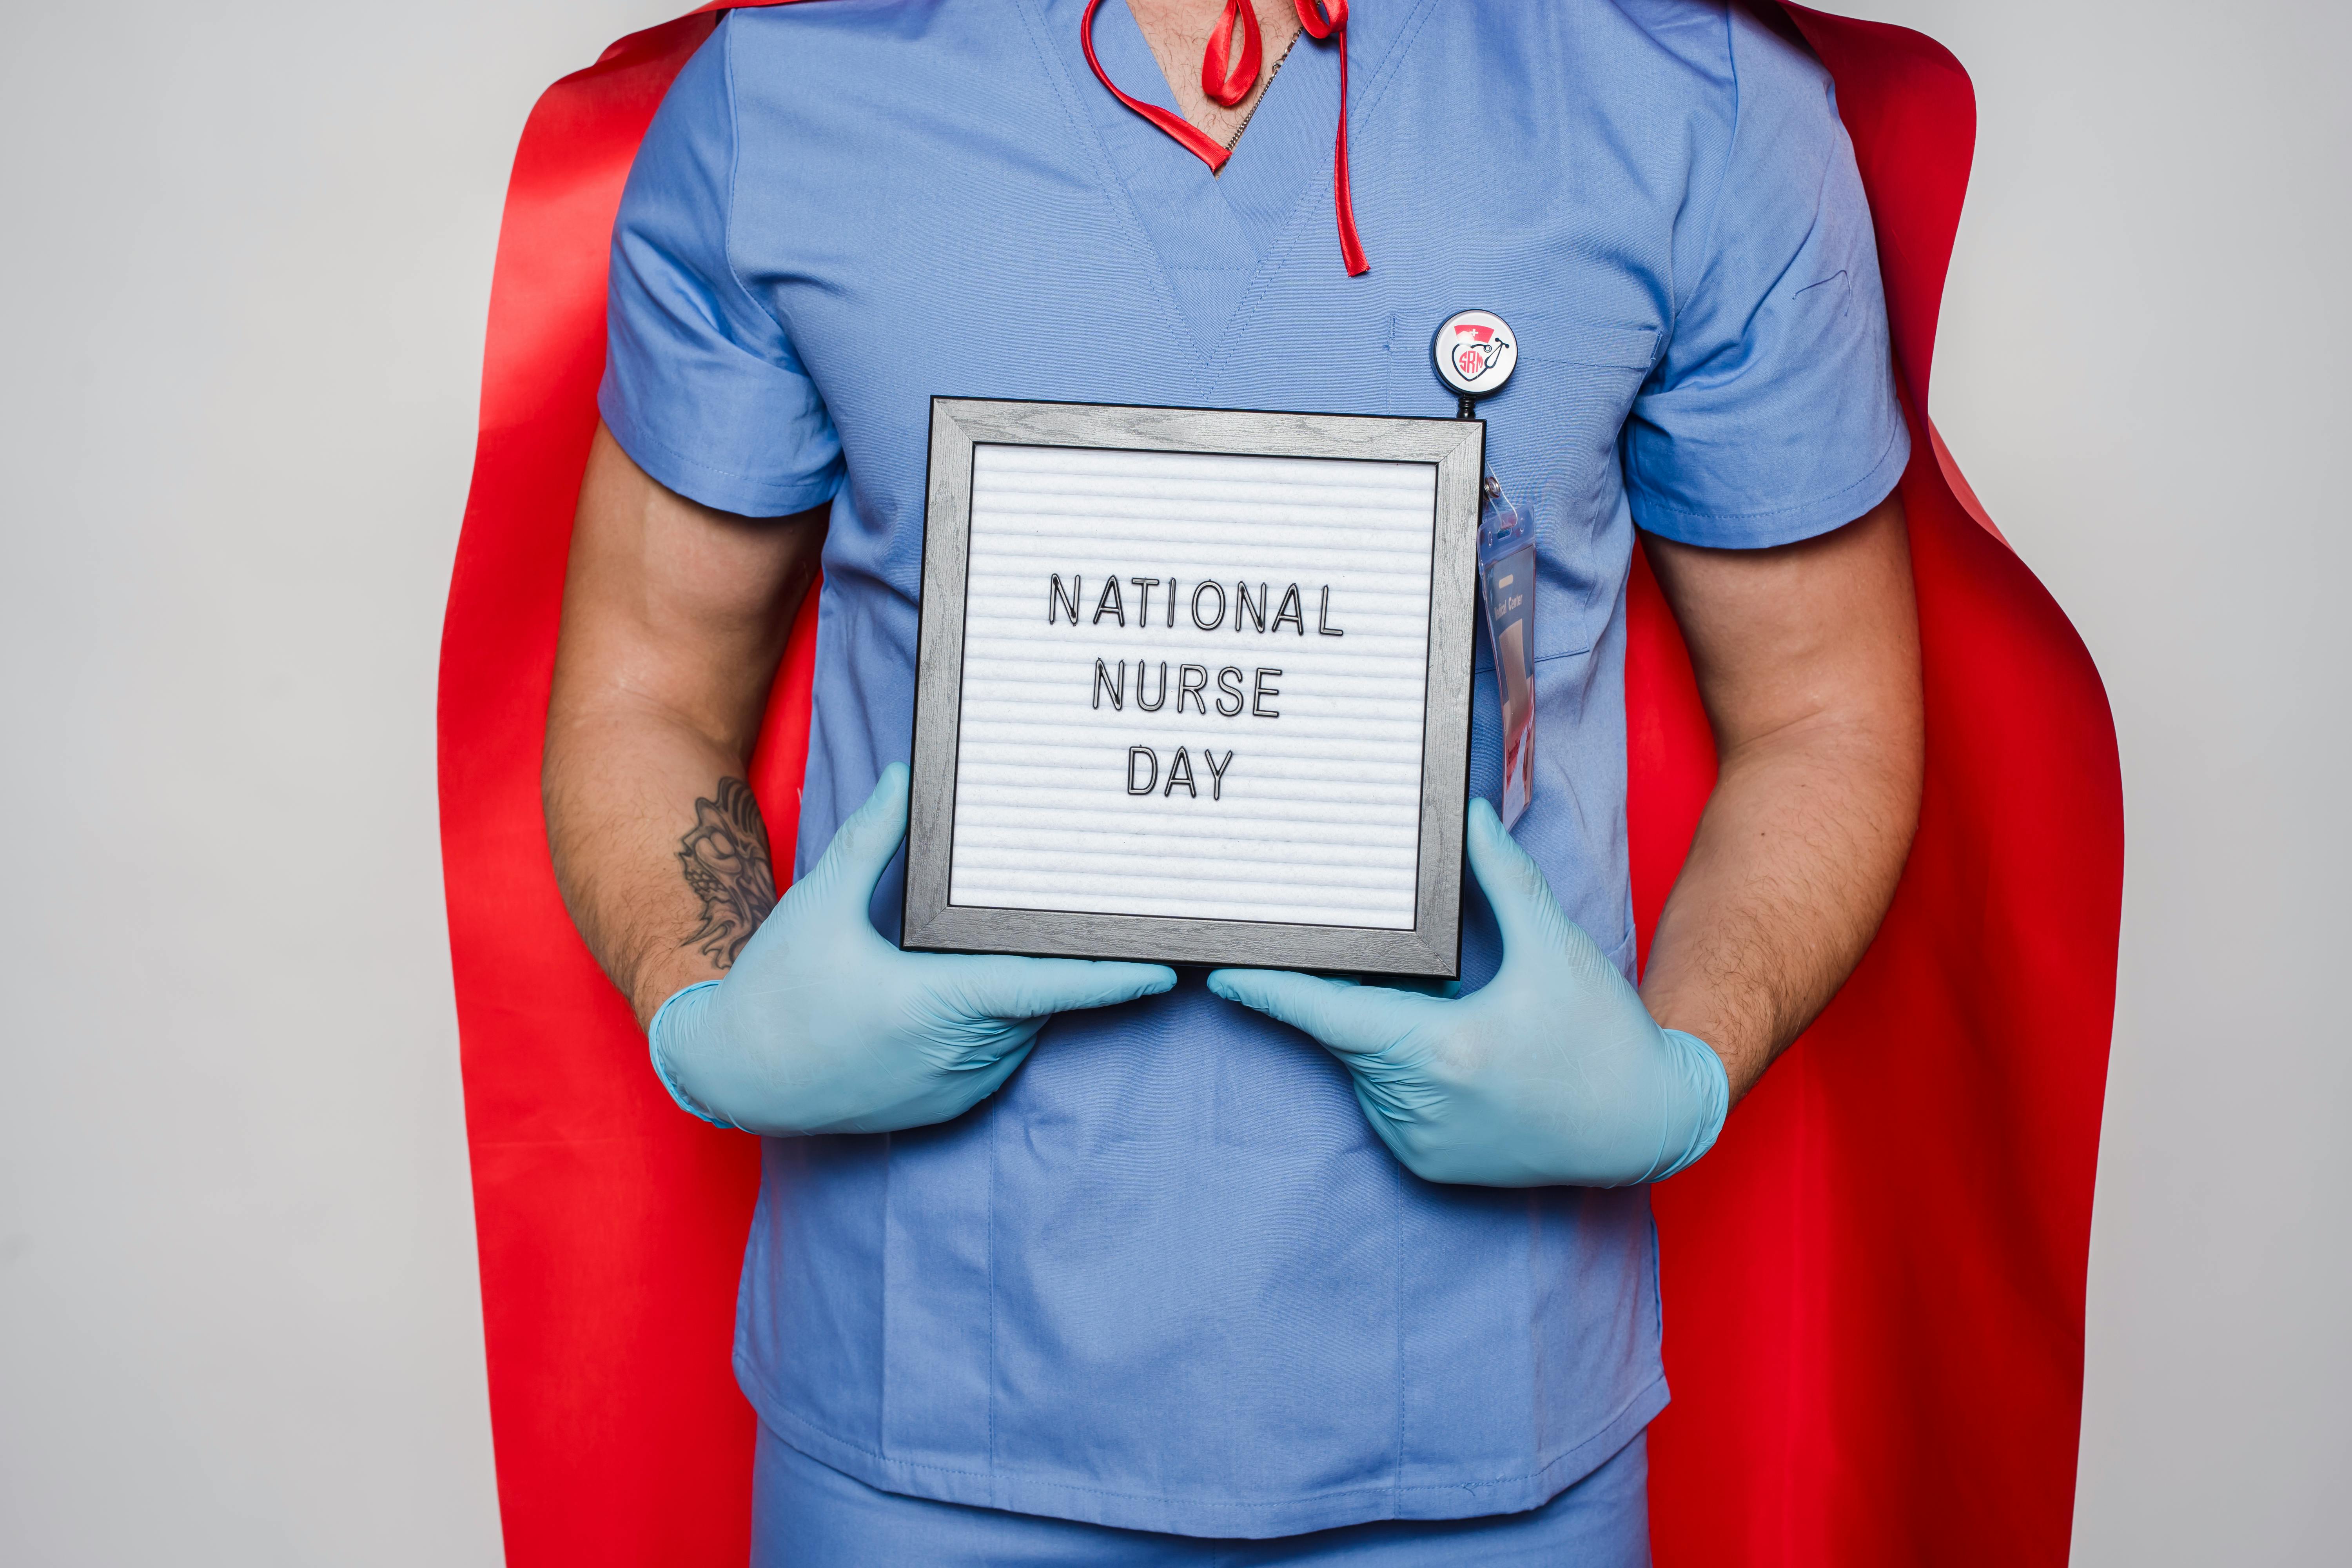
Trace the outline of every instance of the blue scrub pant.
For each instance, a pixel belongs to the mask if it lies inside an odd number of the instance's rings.
[[[1601,1467],[1539,1508],[1526,1512],[1453,1521],[1381,1521],[1267,1540],[1218,1540],[1129,1531],[878,1491],[799,1452],[763,1426],[758,1440],[753,1505],[752,1568],[877,1568],[894,1563],[944,1568],[1259,1568],[1341,1563],[1364,1568],[1649,1568],[1645,1436],[1639,1436]]]

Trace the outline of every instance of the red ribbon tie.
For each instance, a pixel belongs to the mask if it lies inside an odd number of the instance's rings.
[[[1349,276],[1360,276],[1370,269],[1354,218],[1349,161],[1349,65],[1346,32],[1348,0],[1293,0],[1303,31],[1318,43],[1336,39],[1339,49],[1340,99],[1333,165],[1335,214],[1343,263]],[[1230,0],[1210,36],[1202,60],[1202,85],[1208,97],[1227,108],[1239,104],[1256,84],[1263,56],[1261,35],[1251,0]],[[1232,152],[1180,116],[1130,96],[1114,85],[1100,64],[1092,42],[1092,26],[1102,0],[1089,0],[1080,26],[1082,47],[1088,65],[1103,86],[1120,102],[1199,157],[1213,174],[1221,173]]]

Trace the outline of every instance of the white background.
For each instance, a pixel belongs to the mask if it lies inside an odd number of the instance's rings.
[[[431,756],[435,642],[469,460],[475,382],[499,203],[513,142],[536,89],[667,7],[646,0],[417,0],[395,8],[221,0],[19,4],[0,57],[0,920],[5,1028],[0,1083],[0,1561],[16,1564],[489,1564],[498,1553],[455,1044],[437,876]],[[2079,625],[2110,684],[2122,738],[2131,843],[2121,992],[2095,1237],[2077,1562],[2094,1565],[2307,1565],[2352,1560],[2352,1519],[2332,1502],[2352,1453],[2352,1139],[2344,1004],[2347,530],[2347,18],[2336,3],[1872,0],[1871,13],[1927,28],[1956,49],[1979,82],[1984,128],[1937,373],[1939,423],[1990,508]]]

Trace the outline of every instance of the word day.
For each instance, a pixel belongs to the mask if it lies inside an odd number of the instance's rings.
[[[1187,747],[1179,746],[1168,765],[1164,785],[1160,779],[1160,757],[1154,748],[1136,744],[1128,750],[1127,792],[1131,795],[1151,795],[1156,790],[1165,799],[1181,784],[1193,799],[1199,799],[1199,792]],[[1222,786],[1235,752],[1229,748],[1220,761],[1212,749],[1204,747],[1200,754],[1202,766],[1209,772],[1212,801],[1222,799]]]

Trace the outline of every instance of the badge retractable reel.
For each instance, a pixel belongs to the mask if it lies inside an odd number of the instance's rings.
[[[1513,827],[1531,802],[1535,703],[1531,672],[1536,582],[1536,519],[1517,509],[1490,468],[1484,476],[1478,542],[1479,574],[1502,708],[1503,784],[1499,816],[1506,828]],[[1433,344],[1433,365],[1442,382],[1458,396],[1458,417],[1475,418],[1475,401],[1502,388],[1515,369],[1518,352],[1516,334],[1499,316],[1486,310],[1468,310],[1455,313],[1440,325]]]

